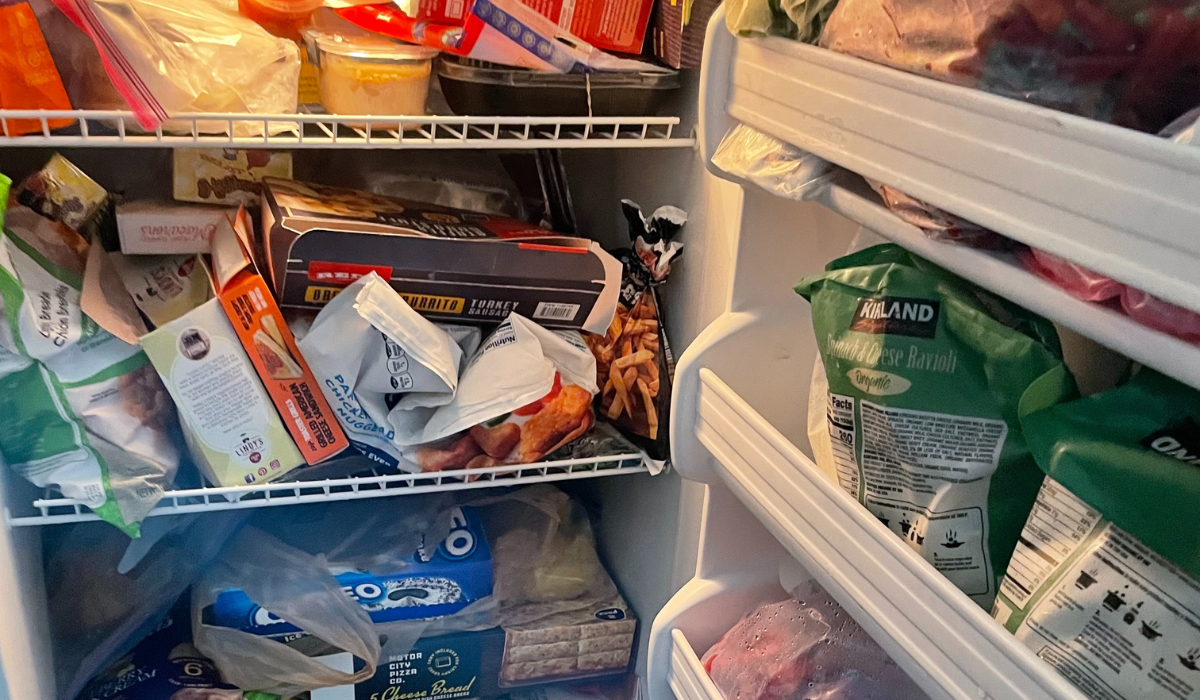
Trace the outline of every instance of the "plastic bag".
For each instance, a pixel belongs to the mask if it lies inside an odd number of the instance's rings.
[[[1200,55],[1192,48],[1199,23],[1184,7],[1148,0],[1124,2],[1105,0],[842,0],[827,22],[819,43],[832,50],[943,80],[1152,133],[1200,103]]]
[[[578,331],[550,331],[514,312],[485,341],[461,375],[453,401],[435,410],[422,432],[401,448],[404,456],[417,470],[428,471],[495,466],[501,464],[534,462],[587,432],[595,424],[591,398],[597,393],[595,360]],[[398,420],[388,417],[395,428]]]
[[[809,43],[815,43],[821,35],[822,28],[835,8],[837,0],[729,0],[726,4],[726,23],[730,32],[742,36],[779,36]]]
[[[342,586],[330,573],[324,559],[292,547],[254,527],[245,529],[193,589],[192,614],[195,647],[215,663],[226,680],[241,688],[289,697],[314,688],[353,684],[373,676],[379,658],[380,643],[369,615],[355,600],[343,592]],[[220,592],[230,589],[241,589],[263,609],[338,650],[349,652],[364,663],[357,673],[340,672],[286,644],[237,629],[208,624],[203,615],[217,600]]]
[[[8,209],[0,239],[0,416],[0,449],[9,468],[39,486],[56,488],[68,497],[80,500],[104,520],[136,538],[141,521],[172,484],[181,458],[174,405],[144,352],[102,329],[82,308],[83,275],[90,253],[104,254],[64,224],[47,219],[20,205]]]
[[[239,113],[284,114],[296,112],[300,64],[299,49],[293,41],[276,37],[218,0],[189,0],[186,4],[172,0],[53,0],[60,10],[91,37],[102,57],[108,75],[144,129],[152,130],[161,124],[167,129],[191,133],[192,122],[173,124],[168,121],[171,115],[185,113]],[[263,123],[236,122],[233,137],[263,136]],[[201,133],[226,133],[230,126],[226,120],[196,122]],[[271,134],[295,128],[293,124],[270,124]]]
[[[930,239],[982,249],[997,250],[1006,250],[1013,247],[1013,241],[992,231],[874,180],[866,179],[867,183],[878,193],[888,208],[904,221],[921,229]]]
[[[0,110],[71,110],[71,104],[36,15],[28,2],[17,1],[0,4]],[[37,119],[6,119],[4,124],[3,136],[16,136],[43,131],[41,121]],[[73,124],[73,119],[47,119],[47,127],[53,129]]]
[[[1031,248],[1017,252],[1017,256],[1024,266],[1035,274],[1055,284],[1081,300],[1097,302],[1120,297],[1124,288],[1123,284],[1086,268],[1041,250]]]
[[[823,273],[802,280],[795,290],[809,300],[829,394],[824,408],[831,451],[814,455],[824,474],[837,476],[838,484],[980,606],[989,609],[1041,480],[1018,423],[1018,406],[1029,400],[1058,400],[1075,394],[1074,382],[1064,366],[1056,332],[1048,321],[996,297],[894,245],[883,244],[837,259]]]
[[[1200,314],[1160,299],[1142,290],[1125,286],[1121,294],[1121,306],[1125,313],[1139,323],[1148,327],[1173,336],[1190,343],[1200,343]]]
[[[724,697],[746,700],[925,700],[926,696],[896,664],[818,584],[810,580],[794,592],[795,598],[762,606],[745,616],[705,653],[700,661]]]
[[[1193,525],[1200,516],[1200,392],[1145,369],[1123,386],[1068,403],[1024,413],[1021,420],[1034,455],[1046,476],[992,613],[1021,642],[1047,659],[1086,695],[1099,700],[1126,700],[1179,696],[1180,679],[1195,678],[1200,663],[1200,532]],[[1119,639],[1122,653],[1115,658],[1108,643]]]
[[[397,468],[403,458],[396,444],[420,434],[436,408],[450,403],[457,387],[459,370],[465,356],[463,348],[448,332],[419,315],[378,274],[371,272],[346,288],[321,310],[299,345],[343,427],[357,449],[374,460],[390,468]],[[479,329],[463,327],[459,332],[470,353],[479,345]]]
[[[713,164],[727,173],[752,182],[772,194],[799,201],[810,199],[818,195],[835,174],[835,167],[827,161],[743,124],[738,124],[725,135],[712,158]]]
[[[89,679],[130,649],[156,626],[170,607],[215,559],[246,518],[245,512],[231,511],[194,516],[156,518],[167,531],[126,574],[122,572],[130,540],[109,527],[90,523],[70,526],[47,538],[46,555],[47,595],[56,682],[60,700],[74,700]]]
[[[102,59],[90,37],[49,0],[28,0],[36,15],[50,52],[57,67],[71,104],[76,109],[115,111],[125,111],[129,109],[128,104],[116,89],[106,73]]]

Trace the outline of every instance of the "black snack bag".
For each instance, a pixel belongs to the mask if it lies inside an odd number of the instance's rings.
[[[597,359],[598,383],[602,388],[599,413],[613,423],[653,459],[663,461],[669,458],[669,425],[671,387],[675,361],[668,342],[658,289],[670,273],[671,265],[680,256],[682,244],[673,239],[686,223],[687,215],[683,210],[668,206],[660,207],[647,220],[638,205],[629,200],[622,200],[622,207],[629,226],[632,248],[610,251],[623,265],[622,287],[615,316],[605,336],[587,334],[588,344]]]

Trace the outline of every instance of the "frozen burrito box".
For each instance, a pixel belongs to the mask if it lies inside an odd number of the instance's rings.
[[[1048,321],[996,297],[898,247],[887,243],[834,260],[822,274],[803,279],[795,289],[810,301],[821,363],[813,372],[808,429],[819,468],[981,607],[989,610],[1042,478],[1018,421],[1019,408],[1032,401],[1053,403],[1073,394],[1074,382],[1063,364],[1055,330]]]
[[[616,308],[622,265],[591,240],[564,236],[514,219],[361,192],[270,178],[264,180],[262,221],[266,262],[282,307],[320,308],[353,281],[372,271],[386,280],[415,310],[435,320],[494,324],[514,312],[547,326],[605,333]]]
[[[141,521],[173,483],[180,458],[175,415],[170,399],[142,350],[112,334],[84,311],[84,272],[99,251],[63,223],[47,219],[27,207],[15,205],[5,214],[0,240],[0,416],[0,461],[37,486],[54,488],[90,507],[100,518],[137,537]],[[0,208],[8,198],[0,195]]]
[[[1200,509],[1200,392],[1144,368],[1123,387],[1021,416],[1032,454],[1046,475],[1000,589],[993,614],[1008,630],[1090,697],[1099,700],[1130,700],[1145,698],[1194,698],[1200,683],[1200,529],[1195,528]]]

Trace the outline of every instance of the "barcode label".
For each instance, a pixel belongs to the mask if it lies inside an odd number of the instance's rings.
[[[560,303],[540,302],[533,314],[533,319],[538,320],[544,319],[566,321],[573,320],[581,307],[577,304],[568,304]]]

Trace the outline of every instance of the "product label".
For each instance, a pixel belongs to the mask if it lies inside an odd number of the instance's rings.
[[[1193,700],[1200,698],[1200,585],[1047,476],[1008,569],[993,615],[1022,642],[1094,700],[1132,700],[1144,698],[1171,698]]]
[[[1187,417],[1173,425],[1153,433],[1145,438],[1141,444],[1147,448],[1164,455],[1192,465],[1200,467],[1200,427],[1193,418]]]
[[[936,334],[940,305],[938,301],[923,299],[890,296],[875,298],[859,298],[849,330],[875,334],[883,334],[904,335],[925,338],[933,338]]]

